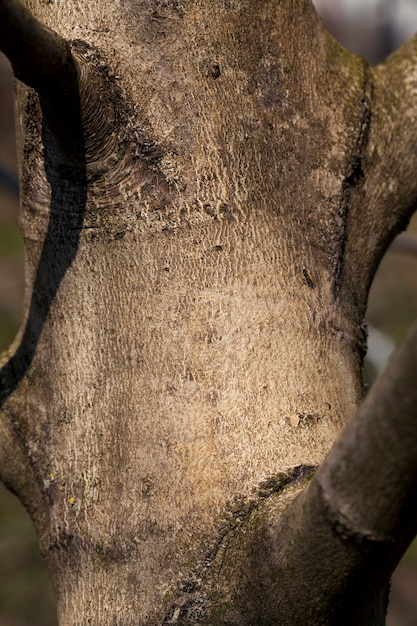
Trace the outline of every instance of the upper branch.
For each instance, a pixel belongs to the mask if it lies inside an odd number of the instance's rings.
[[[69,42],[37,20],[20,0],[0,0],[0,50],[8,57],[16,77],[27,85],[35,89],[39,96],[44,120],[65,155],[84,161],[88,149],[93,160],[103,151],[103,147],[114,129],[114,89],[110,91],[107,75],[97,67],[92,55],[85,51],[91,49],[83,42]]]
[[[24,5],[20,0],[0,0],[0,50],[8,57],[15,75],[20,80],[37,91],[42,107],[44,116],[56,139],[67,156],[72,155],[78,159],[83,147],[79,93],[80,63],[73,54],[69,42],[39,22]]]
[[[347,277],[347,282],[359,286],[367,291],[382,256],[396,235],[407,226],[408,221],[417,207],[417,179],[415,175],[417,164],[417,34],[396,51],[382,64],[370,70],[370,82],[372,86],[368,139],[362,161],[363,178],[352,195],[349,231],[351,235],[348,245],[351,254],[353,273]]]
[[[0,49],[8,57],[17,78],[35,89],[44,100],[49,100],[54,92],[63,88],[65,84],[65,77],[73,64],[73,59],[69,45],[63,38],[40,23],[19,0],[0,0]]]
[[[417,159],[417,34],[374,70],[374,94],[371,125],[372,133],[369,144],[368,163],[371,183],[367,194],[375,212],[374,218],[385,222],[389,228],[395,222],[399,222],[403,225],[411,216],[417,205],[417,181],[415,174]],[[372,193],[371,186],[375,187]]]

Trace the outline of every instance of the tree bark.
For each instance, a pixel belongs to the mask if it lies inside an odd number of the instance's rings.
[[[413,41],[378,69],[342,49],[323,28],[309,0],[214,0],[146,0],[77,0],[71,3],[26,1],[31,14],[16,0],[2,0],[0,38],[17,76],[29,86],[17,84],[22,201],[21,226],[26,246],[26,316],[15,344],[3,355],[0,435],[0,476],[30,510],[55,585],[60,625],[253,624],[384,624],[387,579],[416,529],[416,516],[400,484],[401,473],[410,467],[410,490],[416,477],[412,444],[388,492],[383,487],[412,432],[413,402],[406,404],[404,433],[388,411],[377,411],[381,423],[399,435],[385,472],[378,472],[378,442],[373,430],[373,400],[362,407],[328,458],[323,460],[362,400],[361,368],[366,336],[363,320],[369,286],[383,252],[412,214],[416,191],[413,173],[415,142]],[[396,548],[389,547],[392,526],[382,529],[382,545],[376,546],[367,513],[380,492],[383,518],[399,488],[393,513]],[[414,387],[408,364],[411,357],[399,361],[402,384],[393,376],[392,405]],[[362,435],[366,444],[356,460]],[[59,51],[50,64],[50,47]],[[363,433],[354,424],[370,423]]]

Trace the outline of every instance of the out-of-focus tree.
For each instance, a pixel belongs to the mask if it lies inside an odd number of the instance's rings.
[[[327,27],[344,46],[353,51],[362,54],[373,63],[379,62],[402,43],[415,33],[417,21],[417,2],[413,0],[362,0],[314,0],[315,5]]]

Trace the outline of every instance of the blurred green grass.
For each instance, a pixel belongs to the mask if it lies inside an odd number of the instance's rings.
[[[0,232],[0,259],[11,259],[15,258],[22,259],[23,257],[24,248],[22,238],[17,225],[12,225],[1,228]]]
[[[57,620],[53,593],[49,573],[39,551],[37,537],[32,523],[25,509],[16,497],[0,483],[0,626],[56,626]],[[23,289],[23,243],[17,224],[17,206],[12,213],[1,209],[10,204],[10,197],[6,197],[4,190],[0,190],[0,350],[7,348],[13,340],[19,327],[21,317]],[[14,216],[14,223],[10,221]]]
[[[2,486],[0,492],[0,626],[56,626],[57,622],[52,588],[48,572],[39,551],[37,539],[31,520],[18,499]]]

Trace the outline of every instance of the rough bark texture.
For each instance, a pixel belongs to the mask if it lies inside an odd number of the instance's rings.
[[[17,74],[38,91],[17,83],[22,204],[21,225],[26,245],[26,319],[17,340],[3,358],[0,477],[23,500],[33,518],[54,582],[61,626],[86,625],[226,624],[247,625],[384,624],[385,584],[404,546],[375,552],[338,531],[320,495],[320,478],[305,489],[314,467],[320,464],[361,400],[361,365],[365,344],[364,315],[369,284],[386,246],[409,219],[416,196],[413,98],[415,77],[412,43],[380,68],[370,69],[362,59],[343,50],[326,34],[309,0],[212,0],[78,0],[50,3],[28,0],[27,5],[38,19],[65,40],[41,33],[63,52],[62,76],[53,67],[45,89],[45,67],[27,68],[13,37],[7,51]],[[375,582],[371,575],[384,562],[383,575]],[[16,3],[7,1],[0,10],[8,13]],[[365,478],[379,483],[372,467]],[[406,540],[416,525],[414,512]]]

